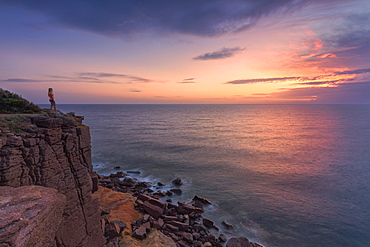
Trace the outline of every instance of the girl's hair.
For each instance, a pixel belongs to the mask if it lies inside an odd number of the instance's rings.
[[[51,92],[54,90],[51,88],[49,88],[48,91]]]

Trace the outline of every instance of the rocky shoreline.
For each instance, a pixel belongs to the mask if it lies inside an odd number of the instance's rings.
[[[108,176],[98,175],[98,185],[118,192],[131,194],[135,199],[134,206],[137,211],[142,214],[141,218],[131,223],[130,228],[132,237],[139,240],[144,240],[153,231],[159,231],[165,236],[169,237],[172,241],[160,246],[197,247],[220,247],[224,246],[229,247],[263,247],[260,244],[251,242],[245,237],[232,238],[228,239],[220,230],[220,226],[216,226],[212,220],[202,217],[205,210],[205,206],[213,203],[209,200],[195,195],[190,202],[178,201],[175,205],[171,197],[174,195],[182,195],[181,185],[183,181],[179,178],[175,178],[171,184],[176,187],[168,190],[161,190],[166,186],[161,183],[154,184],[147,182],[140,181],[136,178],[132,178],[128,173],[141,173],[136,171],[129,171],[127,172],[119,171]],[[106,216],[110,214],[109,209],[101,208],[102,212],[102,220],[105,226],[104,232],[107,240],[106,247],[120,246],[118,237],[123,230],[128,226],[124,223],[116,220],[109,222]],[[221,228],[225,231],[232,233],[233,226],[223,220]]]
[[[154,184],[140,181],[127,174],[140,173],[136,171],[119,171],[108,176],[99,175],[92,171],[90,132],[89,127],[82,124],[83,117],[70,113],[66,114],[44,110],[39,114],[5,114],[0,117],[0,198],[0,247],[23,246],[42,247],[46,246],[89,247],[112,247],[119,246],[142,247],[147,246],[154,247],[208,247],[215,246],[238,247],[260,247],[261,245],[249,242],[246,238],[228,238],[218,229],[232,231],[233,226],[225,222],[220,226],[216,226],[212,220],[203,217],[206,206],[212,203],[208,200],[195,195],[191,202],[180,201],[175,204],[170,197],[182,194],[180,178],[174,179],[172,189],[165,190],[166,186],[160,183]]]

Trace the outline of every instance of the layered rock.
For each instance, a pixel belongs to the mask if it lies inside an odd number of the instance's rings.
[[[92,196],[94,175],[92,169],[89,127],[81,124],[82,119],[71,115],[57,114],[59,115],[29,117],[29,126],[18,133],[5,128],[1,128],[0,139],[0,186],[6,186],[17,187],[31,185],[37,185],[54,188],[66,197],[66,205],[63,212],[63,217],[55,236],[55,246],[103,246],[105,242],[101,228],[99,204],[96,197]]]
[[[0,189],[0,240],[1,246],[31,246],[35,247],[54,246],[56,241],[49,236],[54,236],[63,218],[62,215],[65,207],[66,199],[64,195],[60,193],[55,189],[38,186],[25,186],[17,188],[13,188],[8,186],[2,186]]]

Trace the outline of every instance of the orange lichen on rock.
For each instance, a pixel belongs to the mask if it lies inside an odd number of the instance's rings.
[[[137,240],[131,237],[132,231],[131,223],[143,217],[143,214],[139,213],[134,207],[135,199],[131,194],[118,192],[101,186],[99,188],[93,195],[98,197],[99,201],[100,207],[109,209],[110,213],[106,215],[108,221],[119,220],[126,224],[126,228],[121,235],[122,241],[131,246],[141,246],[140,241]]]

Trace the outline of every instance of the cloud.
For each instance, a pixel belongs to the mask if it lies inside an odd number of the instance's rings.
[[[348,83],[339,84],[335,87],[318,87],[298,88],[290,89],[279,92],[272,93],[269,97],[273,98],[282,99],[303,99],[315,101],[316,103],[329,104],[335,103],[348,104],[370,104],[370,99],[369,95],[370,89],[370,81],[366,82],[362,82]]]
[[[126,91],[133,93],[138,93],[143,91],[136,89],[135,89],[129,89]]]
[[[82,72],[80,73],[76,73],[75,76],[69,76],[49,75],[44,77],[47,79],[32,79],[12,78],[0,80],[1,82],[16,83],[31,83],[54,82],[73,82],[94,83],[101,83],[101,84],[105,83],[109,84],[138,83],[143,83],[160,82],[153,80],[137,76],[123,74],[105,73],[100,73]]]
[[[194,80],[196,79],[194,78],[188,78],[184,79],[181,81],[177,83],[183,84],[187,84],[196,83]]]
[[[370,73],[370,68],[366,68],[368,69],[363,69],[351,70],[339,72],[334,73],[337,75],[355,75],[367,73]]]
[[[156,33],[178,33],[191,34],[201,36],[214,36],[232,32],[238,32],[249,28],[257,23],[259,19],[280,12],[291,12],[313,2],[319,2],[322,0],[242,0],[201,0],[166,0],[150,1],[116,0],[105,1],[97,0],[79,0],[49,1],[46,3],[42,1],[18,0],[14,1],[4,0],[0,0],[0,3],[12,5],[41,12],[50,17],[49,23],[53,23],[56,26],[61,26],[80,29],[109,36],[118,36],[125,37],[150,30]]]
[[[18,83],[16,82],[22,83],[26,82],[26,83],[30,82],[33,83],[37,82],[35,83],[40,82],[46,82],[46,80],[41,80],[29,79],[15,78],[12,78],[8,79],[0,80],[2,82],[14,82]]]
[[[260,82],[267,83],[272,83],[289,81],[294,80],[302,80],[303,77],[277,77],[275,78],[267,78],[249,79],[235,80],[226,82],[225,84],[247,84],[262,83]]]
[[[330,85],[337,84],[335,83],[342,81],[340,80],[334,80],[330,81],[311,81],[299,83],[295,83],[294,85],[324,85],[328,84]]]
[[[94,77],[99,78],[105,78],[110,77],[123,78],[127,79],[131,81],[137,82],[141,82],[146,83],[153,82],[153,80],[148,79],[140,77],[129,75],[123,74],[105,73],[79,73],[80,76],[90,76],[92,77],[88,77],[93,79]]]
[[[231,57],[238,53],[239,53],[245,49],[245,48],[236,47],[232,48],[225,48],[225,47],[217,51],[203,54],[193,58],[195,60],[207,60],[222,59]]]
[[[334,84],[338,82],[349,82],[354,80],[354,78],[350,78],[333,80],[318,81],[323,79],[332,78],[339,75],[354,75],[354,76],[363,74],[370,73],[370,68],[364,68],[366,69],[348,70],[338,72],[334,72],[330,74],[313,76],[311,77],[302,76],[294,77],[285,77],[265,78],[245,79],[229,81],[224,84],[243,84],[266,83],[274,83],[290,81],[301,81],[303,82],[293,84],[296,85],[315,85]]]

